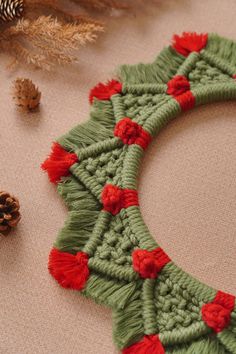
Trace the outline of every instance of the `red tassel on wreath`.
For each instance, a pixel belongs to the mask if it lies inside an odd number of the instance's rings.
[[[88,259],[89,258],[87,254],[83,252],[79,252],[75,255],[57,250],[56,248],[53,248],[50,253],[49,257],[48,268],[50,273],[58,282],[62,287],[67,288],[78,290],[82,290],[84,287],[89,276]]]
[[[159,338],[158,335],[146,335],[141,341],[134,344],[126,348],[122,351],[122,354],[165,354],[165,351]]]
[[[61,177],[68,176],[70,172],[69,173],[69,169],[74,163],[78,162],[78,158],[76,154],[74,153],[70,153],[63,149],[59,144],[55,142],[52,147],[52,151],[50,155],[41,166],[43,170],[47,171],[49,178],[51,182],[56,184],[60,181]]]
[[[100,100],[109,100],[112,95],[116,94],[121,93],[122,89],[122,85],[120,82],[113,79],[113,80],[107,82],[107,84],[100,83],[95,86],[90,92],[89,99],[90,104],[94,103],[93,102],[93,99],[96,98]]]
[[[198,34],[195,32],[183,32],[182,36],[176,35],[173,36],[173,48],[179,53],[186,57],[192,52],[199,52],[204,48],[206,47],[208,39],[208,34]]]

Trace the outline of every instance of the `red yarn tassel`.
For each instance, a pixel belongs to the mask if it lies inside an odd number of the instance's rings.
[[[129,347],[124,349],[121,354],[165,354],[165,351],[159,339],[158,335],[147,335],[139,342],[134,344]]]
[[[67,288],[78,290],[82,290],[84,287],[89,276],[88,259],[88,255],[83,252],[79,252],[75,255],[57,250],[56,248],[53,248],[50,253],[49,257],[48,268],[50,273],[58,282],[62,287]]]
[[[94,103],[93,102],[93,99],[96,98],[100,100],[109,100],[112,95],[120,93],[122,90],[122,84],[119,82],[113,79],[113,80],[107,82],[107,84],[100,83],[95,86],[90,92],[89,99],[90,104]]]
[[[207,44],[208,38],[208,34],[198,34],[195,32],[183,32],[182,36],[176,35],[173,36],[173,48],[179,53],[186,57],[192,52],[200,52]]]
[[[49,178],[49,180],[53,183],[57,183],[59,182],[61,177],[70,175],[69,174],[69,169],[74,163],[78,162],[78,158],[76,154],[74,153],[70,153],[66,151],[57,143],[53,143],[52,150],[52,151],[50,155],[41,166],[43,170],[47,171]]]

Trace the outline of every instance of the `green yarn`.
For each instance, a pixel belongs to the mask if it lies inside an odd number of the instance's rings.
[[[203,338],[199,340],[190,344],[191,345],[180,345],[174,348],[167,348],[165,352],[167,354],[217,354],[227,354],[231,353],[227,351],[220,343],[213,339],[207,338]]]
[[[183,75],[187,77],[187,76],[189,77],[189,81],[191,82],[190,78],[191,70],[197,65],[200,60],[199,61],[200,55],[201,54],[194,52],[192,52],[186,59],[183,63],[179,68],[176,74],[179,75]],[[201,80],[201,77],[198,78]]]
[[[221,37],[217,34],[209,34],[208,37],[209,39],[205,51],[210,53],[221,59],[228,64],[227,65],[227,66],[236,68],[236,45],[235,41],[225,38]]]
[[[164,49],[158,56],[156,60],[151,64],[140,64],[132,66],[128,65],[124,65],[119,69],[118,73],[121,80],[125,85],[130,84],[141,84],[152,83],[157,84],[165,83],[171,79],[176,73],[180,65],[184,62],[185,58],[181,55],[176,52],[170,47]]]
[[[201,308],[203,303],[196,297],[194,293],[186,288],[181,287],[182,283],[177,283],[168,276],[161,274],[158,283],[153,290],[152,296],[149,295],[150,299],[155,299],[156,309],[156,321],[158,329],[158,333],[162,333],[166,331],[180,330],[184,330],[200,322],[201,322]]]
[[[193,324],[191,326],[181,329],[174,329],[170,331],[166,331],[162,333],[160,333],[160,339],[164,346],[167,347],[173,348],[173,353],[176,348],[178,348],[182,346],[186,351],[193,343],[198,342],[198,338],[203,338],[207,339],[213,337],[211,331],[204,323],[201,322]]]
[[[65,225],[60,232],[54,246],[58,249],[64,252],[68,252],[75,253],[77,252],[85,245],[89,238],[96,222],[96,220],[99,214],[99,211],[94,211],[88,210],[80,211],[70,211],[66,221]]]
[[[143,310],[141,297],[141,293],[137,290],[136,294],[139,296],[131,302],[129,302],[125,308],[125,312],[123,309],[119,310],[115,309],[114,308],[112,316],[113,324],[113,339],[119,349],[121,349],[127,345],[127,343],[132,344],[140,340],[144,334],[143,315]]]
[[[56,248],[64,252],[76,253],[83,247],[85,246],[89,239],[100,213],[100,204],[86,188],[73,177],[72,176],[65,179],[60,183],[58,185],[58,193],[64,198],[69,210],[70,210],[65,224],[58,236],[54,244]]]
[[[68,207],[69,210],[91,210],[93,211],[100,210],[100,203],[93,196],[90,191],[85,188],[75,177],[71,176],[67,178],[66,178],[60,183],[58,185],[57,189],[59,193],[63,198]]]
[[[143,312],[144,332],[149,335],[150,333],[150,335],[156,332],[158,327],[158,322],[156,318],[156,311],[157,305],[156,301],[152,301],[155,297],[155,291],[156,283],[155,279],[146,279],[143,285],[143,291],[142,295],[143,305]]]
[[[112,308],[114,340],[118,348],[122,349],[140,340],[146,335],[158,334],[167,354],[236,354],[236,309],[232,312],[230,326],[216,335],[202,320],[201,309],[203,305],[214,300],[217,291],[198,281],[171,262],[165,265],[156,279],[143,279],[134,271],[132,263],[132,252],[137,249],[155,250],[158,246],[143,220],[139,206],[131,206],[124,208],[115,216],[102,209],[101,192],[106,184],[112,184],[123,189],[137,190],[139,168],[144,152],[141,146],[137,144],[126,145],[118,138],[114,136],[114,126],[125,117],[129,117],[153,137],[170,121],[182,112],[180,103],[173,97],[166,93],[169,81],[176,75],[183,75],[188,79],[196,106],[218,101],[236,99],[236,83],[233,77],[236,73],[236,43],[213,34],[208,37],[207,47],[198,53],[192,52],[187,58],[178,53],[171,47],[165,48],[152,64],[124,65],[119,68],[119,76],[122,82],[122,93],[113,95],[109,100],[94,99],[89,121],[74,128],[57,140],[65,150],[76,153],[79,161],[70,167],[70,176],[63,179],[58,185],[58,191],[65,201],[69,210],[67,219],[54,244],[56,248],[64,252],[75,254],[79,251],[87,253],[89,257],[88,263],[90,275],[82,294]]]
[[[228,353],[236,353],[236,337],[235,332],[234,332],[229,329],[226,330],[218,334],[217,337],[222,345],[230,352]]]
[[[115,122],[114,121],[114,115],[111,102],[103,101],[99,101],[95,100],[89,121],[79,125],[70,130],[69,132],[58,139],[57,140],[66,150],[71,151],[76,151],[82,147],[83,148],[106,139],[115,137],[112,134]]]
[[[137,236],[130,226],[127,215],[127,211],[123,209],[120,214],[115,216],[110,219],[109,227],[100,235],[100,238],[97,242],[96,249],[93,255],[96,260],[106,261],[113,265],[116,265],[118,271],[122,266],[124,270],[127,267],[127,277],[130,272],[136,276],[132,269],[132,263],[131,254],[135,248],[139,248],[139,241]]]
[[[217,83],[230,82],[234,83],[234,79],[230,77],[234,74],[231,74],[231,75],[215,66],[211,66],[209,63],[209,60],[202,60],[202,59],[197,61],[195,66],[189,73],[189,80],[191,84],[191,88],[204,85]]]
[[[119,282],[115,279],[109,279],[106,277],[101,276],[101,274],[91,274],[86,285],[86,289],[81,292],[86,296],[93,298],[97,303],[104,304],[112,308],[123,309],[138,296],[138,289],[140,286],[140,281],[130,282],[121,281]]]

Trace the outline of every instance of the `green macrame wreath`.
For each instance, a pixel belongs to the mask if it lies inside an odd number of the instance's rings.
[[[62,287],[79,290],[83,295],[91,297],[97,302],[110,306],[113,312],[113,335],[115,343],[123,354],[236,354],[236,319],[235,296],[213,289],[193,278],[175,265],[151,236],[143,220],[138,203],[137,176],[141,159],[146,148],[157,133],[172,119],[176,117],[183,111],[211,102],[236,99],[236,43],[215,34],[184,33],[180,36],[175,35],[171,46],[163,50],[152,64],[125,65],[120,68],[118,81],[112,80],[105,84],[98,84],[90,93],[92,108],[89,121],[76,127],[60,138],[54,143],[52,152],[42,166],[48,172],[50,180],[58,185],[58,191],[68,206],[69,214],[64,227],[60,232],[49,257],[49,270]]]

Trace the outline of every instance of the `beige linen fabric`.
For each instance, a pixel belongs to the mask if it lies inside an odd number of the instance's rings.
[[[150,62],[164,46],[168,44],[173,33],[179,33],[185,30],[204,32],[217,32],[221,35],[236,39],[235,16],[236,0],[165,0],[160,2],[157,8],[142,15],[110,20],[109,28],[96,45],[85,48],[80,54],[80,63],[77,68],[61,70],[58,74],[44,74],[38,71],[29,73],[21,69],[13,75],[6,71],[7,58],[1,56],[0,75],[1,96],[0,101],[1,120],[0,137],[1,164],[0,173],[0,188],[12,192],[19,197],[21,203],[22,221],[16,231],[7,237],[0,239],[0,282],[1,286],[0,307],[0,354],[109,354],[116,353],[112,340],[111,311],[82,297],[77,292],[62,290],[47,273],[47,256],[53,242],[66,217],[66,209],[55,189],[40,170],[39,166],[49,151],[51,142],[79,122],[86,120],[89,111],[88,92],[91,87],[111,76],[116,66],[125,63]],[[209,105],[184,114],[166,127],[151,146],[144,160],[140,180],[140,199],[143,216],[153,235],[174,260],[185,270],[212,286],[236,294],[236,216],[236,163],[236,102]],[[42,104],[40,113],[22,116],[16,110],[9,94],[11,82],[16,76],[31,77],[38,84],[42,92]]]

